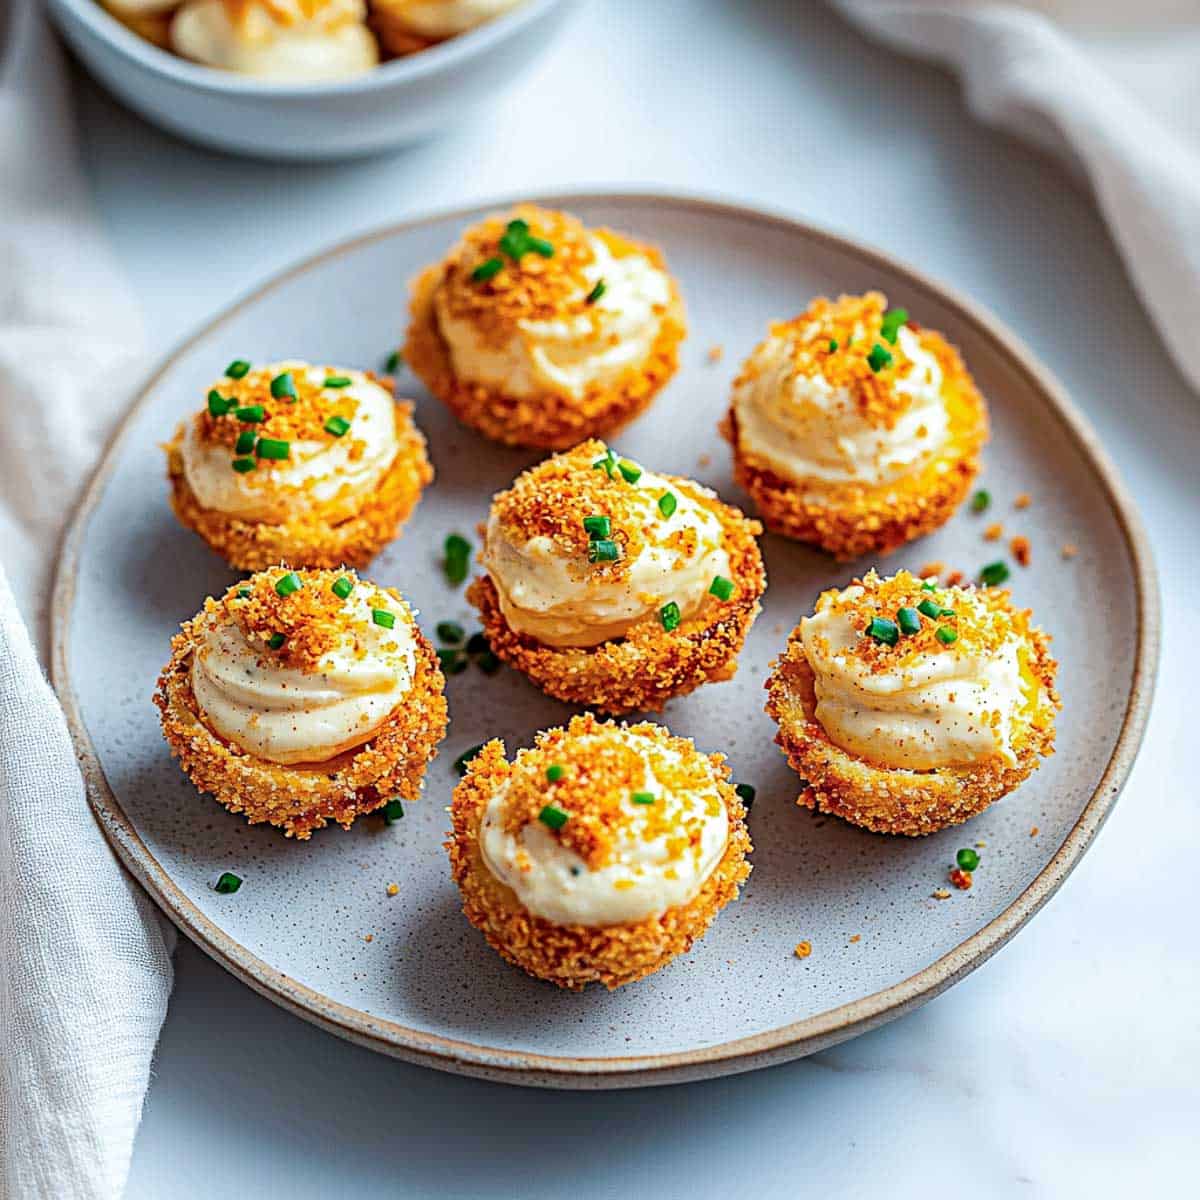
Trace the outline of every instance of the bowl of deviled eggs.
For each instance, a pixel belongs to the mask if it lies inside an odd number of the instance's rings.
[[[544,52],[580,0],[48,0],[49,11],[67,42],[97,80],[142,116],[189,140],[234,153],[281,160],[319,160],[364,155],[418,141],[491,102]]]

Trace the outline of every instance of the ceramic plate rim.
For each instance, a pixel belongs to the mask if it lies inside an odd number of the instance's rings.
[[[537,202],[568,209],[578,204],[655,205],[741,219],[831,246],[929,290],[992,343],[1021,372],[1072,439],[1096,475],[1127,546],[1134,577],[1138,632],[1130,691],[1117,740],[1101,778],[1058,851],[1016,899],[984,927],[909,978],[819,1014],[760,1033],[698,1049],[631,1057],[555,1056],[484,1046],[413,1029],[343,1005],[283,974],[223,932],[193,904],[152,855],[108,785],[69,679],[70,623],[79,555],[92,512],[103,494],[126,434],[164,375],[185,352],[245,308],[323,262],[418,227],[449,219],[463,220],[485,208],[502,209],[528,196],[511,195],[440,209],[344,240],[275,274],[212,317],[168,352],[135,392],[73,514],[63,538],[52,592],[51,678],[61,700],[84,775],[88,799],[104,833],[129,871],[176,925],[202,949],[250,987],[296,1015],[353,1042],[402,1059],[453,1072],[537,1086],[599,1088],[662,1084],[734,1073],[801,1057],[876,1027],[929,1000],[980,965],[1013,936],[1055,892],[1089,847],[1125,784],[1144,735],[1154,689],[1160,632],[1158,587],[1150,546],[1133,501],[1090,425],[1063,388],[1014,333],[981,306],[890,254],[794,217],[783,211],[710,194],[622,188],[618,190],[567,190],[542,193]]]

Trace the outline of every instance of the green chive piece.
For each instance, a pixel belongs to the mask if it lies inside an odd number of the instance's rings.
[[[899,328],[908,321],[908,313],[904,308],[888,309],[883,317],[881,327],[881,336],[891,344],[896,344]]]
[[[455,761],[453,765],[455,770],[460,777],[465,776],[467,772],[468,766],[484,747],[487,743],[480,743],[464,751]]]
[[[251,589],[247,586],[242,586],[237,589],[237,597],[243,599],[248,599],[252,594]]]
[[[457,675],[465,671],[468,665],[468,660],[460,648],[441,648],[436,651],[443,672],[448,675]]]
[[[221,416],[227,414],[234,405],[236,401],[221,396],[217,389],[211,389],[207,397],[207,404],[209,413],[214,416]]]
[[[279,461],[288,459],[290,455],[290,441],[279,439],[264,438],[260,438],[256,446],[256,453],[260,459],[279,460]]]
[[[970,504],[971,510],[977,513],[981,513],[987,510],[991,503],[991,495],[986,489],[979,489],[973,495]]]
[[[641,467],[634,463],[625,459],[621,459],[617,465],[621,475],[628,483],[633,484],[639,480],[643,472]]]
[[[604,457],[595,461],[592,465],[594,469],[600,469],[604,470],[611,480],[612,477],[617,464],[617,460],[615,455],[611,448],[608,448]]]
[[[257,435],[251,430],[243,430],[239,434],[235,444],[235,453],[239,455],[246,455],[252,452],[257,440]]]
[[[959,868],[965,871],[972,872],[977,869],[980,859],[979,855],[974,849],[968,848],[959,849],[956,855],[956,862]]]
[[[347,599],[352,593],[354,586],[353,580],[346,576],[342,576],[335,580],[331,587],[332,592],[339,598],[343,600]]]
[[[674,494],[670,492],[666,492],[657,500],[657,506],[662,516],[668,519],[674,514],[677,508],[677,499]]]
[[[455,586],[464,582],[469,571],[469,561],[472,548],[470,542],[459,534],[451,534],[445,540],[443,569],[448,582]]]
[[[241,379],[248,373],[251,368],[250,362],[243,360],[233,360],[225,370],[225,376],[234,379]]]
[[[393,350],[387,357],[384,363],[384,369],[386,373],[393,374],[403,364],[403,359],[399,350]]]
[[[939,626],[935,633],[937,638],[943,645],[950,645],[957,641],[958,635],[957,631],[947,626]]]
[[[451,621],[443,621],[436,624],[435,632],[440,642],[446,645],[457,646],[461,645],[465,639],[465,632],[459,623]]]
[[[631,799],[634,804],[643,805],[651,805],[655,803],[655,797],[652,792],[638,791],[631,794]]]
[[[498,257],[488,259],[476,266],[472,272],[472,279],[481,282],[489,281],[503,269],[504,263],[502,259]]]
[[[268,638],[267,643],[270,649],[277,650],[281,648],[284,644],[286,639],[284,634],[278,632],[273,634]]]
[[[1004,561],[997,561],[984,566],[980,573],[981,582],[987,586],[995,586],[1006,581],[1010,575],[1010,570]]]
[[[335,415],[328,418],[323,425],[324,430],[336,438],[340,438],[348,432],[351,426],[350,421],[339,415]]]
[[[748,810],[752,807],[756,796],[756,789],[751,785],[743,783],[735,783],[734,788],[735,792],[742,801],[744,807]]]
[[[930,592],[935,592],[939,589],[936,583],[929,581],[924,581],[921,586],[923,591]]]
[[[475,664],[486,676],[491,676],[497,673],[500,669],[502,665],[501,660],[492,652],[489,650],[475,658]]]
[[[242,885],[243,880],[238,876],[230,872],[223,872],[219,877],[214,885],[214,889],[217,893],[227,895],[236,893]]]
[[[708,592],[723,601],[729,600],[733,593],[734,585],[732,581],[722,576],[718,575],[713,578],[709,587]]]
[[[295,401],[297,397],[294,381],[291,372],[284,372],[272,378],[270,385],[270,393],[273,398]]]
[[[372,620],[375,625],[388,629],[394,628],[396,619],[393,613],[384,609],[373,608],[371,611]]]
[[[334,389],[339,389],[351,386],[353,381],[350,377],[342,375],[328,376],[323,383],[323,388]]]
[[[568,813],[552,805],[546,805],[541,809],[538,819],[549,828],[553,830],[560,830],[568,822]]]
[[[588,559],[590,563],[613,562],[620,559],[620,547],[616,542],[608,539],[594,539],[589,543],[588,554]]]
[[[606,284],[603,278],[599,279],[586,296],[585,301],[586,305],[593,305],[605,294],[606,288]]]
[[[890,365],[893,361],[893,355],[877,341],[867,357],[867,361],[873,372],[877,373],[882,369]]]
[[[528,236],[510,230],[500,238],[498,245],[501,252],[516,262],[520,262],[521,257],[529,251]]]
[[[895,646],[899,639],[899,630],[896,624],[888,619],[874,616],[869,624],[866,632],[876,641],[889,646]]]
[[[404,810],[402,801],[398,798],[393,798],[386,803],[382,809],[383,816],[385,823],[389,826],[396,823],[404,817]]]
[[[300,590],[304,584],[296,572],[292,571],[282,576],[274,585],[274,589],[280,597],[286,597]]]
[[[485,635],[481,632],[476,632],[467,640],[466,647],[467,653],[471,655],[476,655],[490,652],[490,645]]]
[[[528,234],[530,228],[527,222],[522,219],[518,218],[509,222],[506,227],[507,232],[515,234],[519,236],[524,236]]]
[[[563,778],[566,772],[566,768],[561,764],[552,764],[546,770],[546,777],[549,782],[557,782]]]
[[[671,601],[660,608],[660,620],[663,630],[671,632],[678,628],[681,621],[681,613],[677,602]]]
[[[941,616],[942,611],[941,606],[936,601],[927,598],[922,600],[917,607],[918,611],[931,619],[935,619]]]
[[[250,457],[235,458],[232,462],[232,466],[235,471],[239,473],[246,473],[255,469],[257,465],[256,459]]]
[[[835,339],[831,339],[828,344],[828,352],[833,353],[837,351],[838,347],[838,341]]]
[[[536,237],[528,237],[525,243],[526,248],[533,251],[542,257],[549,258],[553,257],[555,252],[553,244],[544,239]]]
[[[264,419],[265,411],[262,405],[253,405],[243,406],[234,409],[234,414],[237,419],[244,423],[261,423]]]
[[[910,607],[901,607],[897,612],[897,622],[902,633],[910,635],[920,632],[921,626],[920,617],[917,610]]]
[[[596,515],[583,518],[582,525],[591,540],[607,538],[611,535],[611,521],[609,517]]]

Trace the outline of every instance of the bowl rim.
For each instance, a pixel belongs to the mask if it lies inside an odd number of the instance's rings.
[[[294,83],[249,76],[196,63],[158,47],[127,28],[96,0],[47,0],[51,11],[65,14],[98,39],[151,73],[178,85],[213,94],[293,99],[334,94],[353,96],[366,95],[448,71],[510,40],[555,8],[578,0],[525,0],[515,8],[473,28],[417,53],[379,64],[372,69],[340,79]]]

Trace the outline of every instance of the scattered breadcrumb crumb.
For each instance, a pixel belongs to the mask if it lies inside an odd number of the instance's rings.
[[[1031,560],[1031,546],[1028,538],[1021,536],[1014,536],[1010,543],[1010,549],[1013,556],[1021,567],[1027,567]]]
[[[944,581],[945,586],[950,587],[956,586],[961,583],[964,577],[964,573],[959,570],[951,571]]]
[[[1028,508],[1032,502],[1029,494],[1022,492],[1014,500],[1014,507],[1018,510],[1023,510]]]
[[[922,565],[918,573],[921,578],[940,577],[945,568],[945,564],[940,561],[931,561]]]
[[[813,950],[810,941],[805,940],[798,943],[794,950],[795,957],[803,959],[809,956]]]
[[[373,941],[373,934],[366,934],[363,939],[365,943],[369,943]]]
[[[966,890],[972,887],[973,881],[972,873],[957,867],[950,871],[949,878],[954,887],[960,890]]]
[[[715,363],[720,362],[723,357],[723,346],[719,344],[714,344],[708,351],[707,358],[710,363]]]
[[[856,934],[849,937],[849,942],[852,944],[859,942],[861,939],[861,934]]]
[[[1073,559],[1078,553],[1078,547],[1074,544],[1069,542],[1062,545],[1061,550],[1061,554],[1064,559]]]
[[[977,849],[987,848],[987,841],[980,839],[982,840],[977,840],[974,844]]]
[[[995,522],[988,525],[984,531],[984,539],[988,541],[995,541],[1000,539],[1004,532],[1002,523]]]
[[[1031,828],[1029,836],[1032,838],[1038,836],[1039,832],[1039,828],[1036,824]]]
[[[949,899],[951,895],[950,891],[944,888],[938,888],[932,893],[932,897],[937,900],[945,900]]]
[[[386,889],[388,896],[394,896],[398,894],[399,890],[398,884],[394,883],[389,883]]]
[[[711,463],[711,455],[704,453],[698,457],[698,465],[702,468],[707,468]]]

